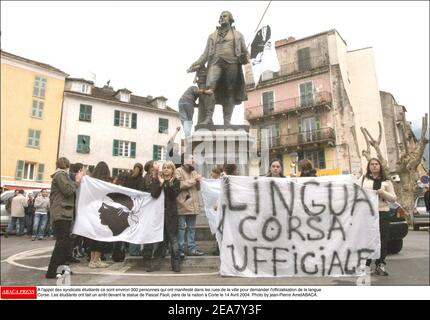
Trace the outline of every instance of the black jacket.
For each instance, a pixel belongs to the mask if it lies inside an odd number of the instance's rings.
[[[141,174],[135,177],[134,177],[131,175],[127,176],[123,186],[128,188],[140,191],[145,191],[145,185],[143,176]]]

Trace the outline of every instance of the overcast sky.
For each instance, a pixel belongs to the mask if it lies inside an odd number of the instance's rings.
[[[177,101],[185,89],[192,84],[194,74],[187,74],[186,70],[203,52],[207,37],[215,28],[221,11],[228,10],[234,14],[236,29],[243,34],[247,43],[251,42],[258,23],[269,1],[251,1],[129,2],[29,2],[1,1],[1,47],[5,51],[52,65],[75,77],[91,78],[93,72],[96,76],[96,86],[103,86],[109,79],[114,89],[126,87],[136,95],[165,96],[172,108],[177,109]],[[421,124],[421,118],[429,108],[429,1],[337,2],[304,2],[272,1],[261,25],[269,24],[272,29],[272,39],[277,40],[293,36],[297,39],[336,28],[351,50],[373,46],[380,90],[392,93],[397,101],[408,109],[408,120]],[[234,110],[233,121],[238,124],[243,123],[243,109],[240,105]],[[218,124],[222,121],[221,108],[217,106],[215,119]]]

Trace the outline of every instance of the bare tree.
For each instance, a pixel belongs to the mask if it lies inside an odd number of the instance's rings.
[[[411,214],[414,204],[414,195],[417,185],[418,173],[417,169],[421,162],[422,162],[424,150],[429,141],[427,137],[428,119],[428,114],[426,113],[422,120],[422,127],[420,140],[412,147],[407,144],[406,128],[403,128],[403,147],[400,154],[400,158],[397,163],[396,172],[399,176],[401,181],[396,191],[399,203]]]
[[[362,132],[366,141],[367,149],[362,151],[362,155],[368,160],[366,161],[370,161],[371,157],[371,155],[370,146],[371,146],[375,149],[377,156],[381,163],[381,170],[383,170],[385,174],[385,176],[389,177],[389,172],[388,163],[387,161],[382,154],[380,147],[380,145],[382,138],[382,126],[380,121],[378,121],[379,131],[379,135],[377,140],[374,139],[370,134],[366,128],[360,127],[360,129]]]
[[[396,165],[394,172],[400,176],[400,184],[395,183],[394,185],[398,201],[406,210],[409,213],[411,213],[414,205],[414,195],[417,185],[417,180],[418,176],[417,169],[422,161],[425,147],[429,141],[426,135],[428,124],[428,114],[426,113],[422,120],[422,127],[420,140],[414,146],[408,145],[408,138],[406,134],[407,128],[402,127],[403,142],[403,146],[401,151],[400,158]],[[389,170],[387,160],[384,158],[380,149],[380,145],[382,137],[382,127],[380,122],[378,120],[379,130],[379,135],[377,141],[372,137],[366,128],[360,127],[366,141],[367,149],[362,151],[362,155],[369,161],[371,158],[371,152],[370,147],[374,148],[378,158],[381,162],[382,169],[388,178],[389,174]]]

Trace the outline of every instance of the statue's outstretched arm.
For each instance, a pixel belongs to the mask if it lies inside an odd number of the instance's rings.
[[[208,60],[208,56],[209,48],[210,37],[208,37],[206,47],[203,53],[199,58],[199,59],[192,64],[188,69],[187,71],[188,73],[197,71],[200,67],[200,66],[205,64]]]

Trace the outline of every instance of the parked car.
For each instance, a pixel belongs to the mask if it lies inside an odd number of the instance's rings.
[[[405,209],[397,202],[394,202],[389,204],[390,210],[389,212],[390,218],[389,239],[387,251],[388,251],[388,254],[396,254],[400,252],[403,246],[403,238],[407,235],[408,231],[408,224],[406,219],[407,213]]]
[[[1,205],[1,211],[0,228],[1,232],[5,232],[7,228],[10,218],[10,214],[7,212],[6,207],[7,200],[12,197],[13,197],[14,193],[14,190],[7,190],[7,191],[2,192],[0,201]],[[35,197],[41,190],[42,189],[27,189],[25,190],[24,191],[24,195],[27,199],[28,198],[28,194],[32,192]],[[48,189],[49,193],[50,189]]]
[[[420,196],[418,197],[417,197],[411,217],[411,223],[413,227],[413,230],[418,231],[421,225],[422,226],[429,226],[430,224],[429,213],[426,209],[425,205],[424,196]]]

